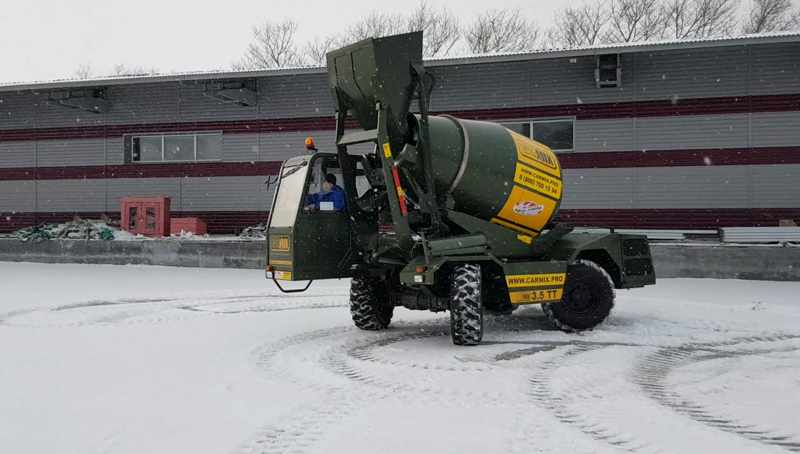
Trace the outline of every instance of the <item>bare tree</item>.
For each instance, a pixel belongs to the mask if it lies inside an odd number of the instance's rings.
[[[327,37],[316,37],[305,45],[303,50],[306,61],[313,64],[325,64],[327,53],[341,46],[343,39],[339,36],[329,36]]]
[[[791,30],[800,28],[800,10],[794,10],[791,0],[752,0],[750,4],[748,13],[742,28],[742,32],[746,34],[768,32]]]
[[[303,56],[295,41],[298,24],[291,18],[279,23],[268,21],[253,27],[254,41],[249,44],[241,60],[231,65],[233,70],[246,70],[295,66],[303,64]]]
[[[429,57],[448,55],[461,38],[461,30],[458,18],[446,8],[438,9],[429,6],[427,0],[423,0],[412,12],[407,21],[406,31],[423,31],[424,45],[424,55]]]
[[[551,38],[555,45],[570,47],[593,45],[602,42],[606,34],[605,29],[609,19],[609,13],[604,0],[593,3],[584,3],[578,7],[565,7],[557,12],[555,18],[555,27]]]
[[[666,27],[666,21],[664,21],[665,11],[663,4],[660,0],[609,0],[609,14],[608,29],[603,40],[608,43],[644,41],[663,38]]]
[[[723,36],[731,35],[737,27],[737,14],[740,4],[740,0],[668,0],[665,7],[665,18],[667,23],[666,36],[677,39],[700,38]]]
[[[543,36],[537,23],[525,19],[518,9],[489,10],[478,15],[474,21],[465,31],[464,36],[469,51],[473,53],[508,52],[532,50],[536,48]]]
[[[113,75],[120,76],[145,75],[151,75],[159,73],[159,69],[154,67],[147,68],[140,66],[128,66],[124,64],[118,64],[114,66]]]
[[[406,17],[398,13],[386,13],[375,11],[369,13],[357,21],[347,26],[342,34],[329,36],[323,38],[317,37],[304,47],[306,57],[309,61],[322,63],[326,53],[333,49],[365,39],[418,31],[424,31],[424,55],[429,56],[448,55],[462,37],[459,22],[456,16],[446,8],[438,9],[430,6],[426,0],[423,1]]]
[[[399,13],[384,13],[373,11],[358,21],[348,26],[345,30],[342,41],[348,44],[372,37],[382,37],[402,33],[407,30],[406,20]]]
[[[89,63],[79,65],[74,74],[79,79],[87,79],[91,78],[95,75],[94,70]]]

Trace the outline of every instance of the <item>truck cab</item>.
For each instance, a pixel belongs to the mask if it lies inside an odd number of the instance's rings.
[[[359,211],[356,200],[365,195],[371,188],[357,156],[350,156],[350,164],[356,172],[344,172],[336,153],[321,153],[292,157],[285,161],[275,182],[277,186],[274,196],[268,224],[269,232],[267,257],[268,261],[268,277],[284,281],[304,281],[320,279],[353,277],[352,266],[360,256],[354,248],[354,231],[351,227],[351,218],[354,211]],[[309,195],[323,191],[323,183],[327,174],[335,175],[338,186],[345,190],[345,209],[335,211],[332,203],[323,203],[314,210],[309,210],[306,202]]]

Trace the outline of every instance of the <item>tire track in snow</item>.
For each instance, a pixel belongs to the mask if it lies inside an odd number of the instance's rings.
[[[655,353],[644,358],[638,367],[637,382],[647,395],[660,404],[701,424],[766,445],[778,447],[790,452],[800,452],[800,436],[776,436],[775,431],[756,428],[755,425],[746,424],[718,414],[701,404],[692,402],[669,389],[666,383],[667,378],[676,368],[699,362],[717,359],[764,353],[764,350],[747,351],[713,350],[714,347],[720,347],[751,343],[776,342],[798,338],[796,336],[777,336],[773,337],[755,337],[739,339],[731,342],[694,347],[690,346],[679,349],[660,349]]]
[[[587,417],[586,412],[576,412],[568,405],[566,396],[557,396],[550,384],[553,372],[565,365],[565,363],[582,354],[611,346],[607,345],[586,343],[576,343],[562,355],[538,365],[538,369],[529,380],[529,396],[536,405],[548,411],[562,424],[577,430],[598,442],[609,445],[618,450],[637,454],[643,452],[656,453],[661,451],[632,435],[606,427],[599,422]],[[529,431],[525,431],[512,444],[509,452],[519,452],[515,445],[530,446],[536,443]]]
[[[322,378],[319,374],[330,373],[326,371],[309,374],[302,372],[299,363],[305,363],[307,357],[328,356],[331,349],[335,349],[339,338],[354,331],[354,327],[347,326],[311,331],[285,338],[258,348],[253,354],[254,363],[261,374],[271,381],[307,390],[311,389],[319,394],[319,401],[297,414],[265,427],[233,452],[237,454],[253,453],[270,454],[322,452],[319,446],[342,424],[344,419],[364,405],[365,401],[377,396],[376,391],[368,390],[362,394],[355,391],[354,385],[346,380],[331,383],[330,377]],[[297,348],[301,349],[298,356],[294,354]],[[316,367],[318,363],[311,361],[312,367]],[[360,398],[353,398],[354,394]]]
[[[633,429],[637,425],[620,416],[626,411],[637,411],[640,417],[659,421],[660,426],[681,430],[682,422],[658,411],[658,407],[647,406],[647,400],[636,401],[636,390],[626,391],[626,382],[637,389],[658,387],[659,382],[653,373],[643,372],[638,363],[632,365],[631,376],[622,382],[604,382],[581,376],[557,375],[558,369],[580,361],[580,355],[599,352],[603,348],[615,346],[634,349],[649,348],[644,345],[627,344],[605,345],[588,342],[575,342],[565,354],[541,363],[530,380],[529,394],[533,402],[552,413],[559,422],[566,426],[575,428],[584,434],[621,452],[642,453],[658,453],[674,446],[668,436],[654,432],[645,437]],[[682,359],[684,351],[712,352],[720,348],[732,348],[726,355],[739,355],[740,346],[750,343],[780,341],[798,338],[792,335],[758,336],[734,339],[723,342],[663,348],[658,351]],[[736,440],[720,438],[710,431],[695,430],[683,433],[686,438],[710,446],[727,447],[740,452],[759,452],[758,445],[738,446]],[[769,441],[772,445],[794,450],[794,440],[767,434],[747,432],[751,440],[760,442]],[[521,447],[536,442],[528,432],[520,431],[512,441],[508,452],[524,452]],[[698,408],[685,408],[681,416],[699,417]],[[625,396],[628,401],[626,406],[617,404],[615,396]],[[720,422],[720,418],[705,414],[706,422]],[[736,423],[724,422],[720,428],[734,429]],[[560,391],[552,386],[554,382],[562,386]],[[565,384],[572,389],[564,390]],[[741,436],[747,431],[739,430]]]
[[[414,340],[446,336],[449,344],[449,332],[431,322],[428,329],[420,331],[420,324],[415,324],[407,327],[402,331],[382,336],[377,340],[363,340],[353,345],[345,346],[322,360],[322,364],[332,372],[364,386],[377,390],[381,399],[399,399],[405,402],[435,403],[443,405],[498,406],[518,406],[518,400],[504,398],[503,393],[490,386],[480,386],[489,379],[480,376],[481,373],[492,369],[483,364],[484,368],[448,367],[428,367],[425,363],[415,367],[375,357],[375,350],[395,344]],[[451,386],[456,379],[463,381],[468,379],[472,382],[470,386]]]
[[[595,408],[588,415],[566,396],[557,396],[549,386],[554,372],[579,355],[610,347],[645,348],[642,344],[575,341],[505,341],[500,343],[536,345],[488,357],[480,365],[416,364],[404,358],[397,360],[377,354],[379,349],[403,342],[448,335],[448,329],[441,319],[393,325],[389,330],[373,332],[360,331],[351,327],[305,333],[282,340],[261,349],[257,355],[260,369],[277,381],[322,393],[323,399],[297,416],[265,429],[237,452],[292,453],[317,452],[334,430],[359,409],[384,399],[452,405],[476,405],[507,406],[538,417],[551,416],[557,421],[602,444],[596,447],[610,452],[653,453],[665,452],[654,440],[644,440],[632,431],[613,425],[614,407]],[[565,354],[545,362],[529,381],[530,403],[509,400],[507,395],[487,393],[482,389],[448,389],[447,375],[479,374],[494,369],[493,362],[507,361],[564,347]],[[513,437],[508,452],[527,452],[543,435],[526,427]],[[706,349],[722,346],[737,346],[743,339],[697,346]],[[764,341],[774,338],[752,337],[744,341]],[[709,439],[707,433],[696,433],[692,436]],[[680,420],[670,420],[671,425],[680,427]],[[469,379],[476,382],[480,375],[473,375]]]
[[[61,327],[80,327],[110,324],[147,324],[189,321],[208,316],[309,309],[346,307],[347,292],[321,292],[300,297],[280,294],[264,293],[250,295],[228,296],[125,299],[115,300],[98,300],[50,308],[23,310],[0,315],[0,325],[34,328]],[[38,322],[26,322],[24,317],[38,317]],[[332,298],[341,299],[341,302],[331,302]],[[229,308],[238,305],[245,306]]]
[[[361,331],[349,326],[307,332],[279,340],[259,348],[253,354],[253,361],[259,372],[271,381],[307,390],[311,389],[320,394],[320,400],[299,414],[265,428],[233,452],[238,453],[260,453],[264,454],[321,452],[321,446],[349,416],[372,404],[387,399],[452,405],[467,402],[471,405],[519,405],[518,400],[502,402],[494,395],[479,392],[474,393],[448,389],[447,380],[435,381],[428,386],[417,383],[418,377],[409,376],[408,371],[415,369],[423,375],[436,371],[424,368],[407,368],[405,364],[392,364],[373,355],[376,349],[411,340],[449,336],[449,332],[440,319],[423,321],[394,323],[391,329],[379,331]],[[438,369],[437,371],[460,374],[461,368]],[[406,369],[405,377],[399,373]]]

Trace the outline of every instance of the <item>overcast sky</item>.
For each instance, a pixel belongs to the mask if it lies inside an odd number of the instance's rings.
[[[0,0],[0,82],[20,82],[74,77],[74,72],[79,64],[91,64],[97,76],[111,73],[115,64],[123,63],[129,66],[157,67],[161,72],[228,69],[232,61],[240,57],[252,34],[252,25],[267,19],[278,21],[290,16],[300,22],[299,40],[332,33],[371,10],[398,12],[416,5],[418,0],[412,0],[408,3],[362,0],[327,1],[317,0],[262,1],[256,0],[202,0],[184,1],[162,0]],[[431,4],[447,6],[464,22],[486,8],[520,8],[526,16],[549,24],[557,4],[579,4],[580,0],[494,0],[490,2],[470,0],[428,0]]]

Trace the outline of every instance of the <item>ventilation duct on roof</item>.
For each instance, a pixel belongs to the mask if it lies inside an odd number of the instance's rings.
[[[597,65],[595,71],[596,88],[621,87],[621,73],[620,58],[619,54],[604,54],[602,55],[597,55]]]
[[[55,91],[49,92],[46,105],[68,108],[93,113],[103,113],[107,111],[110,105],[104,89],[77,90]]]
[[[249,80],[247,81],[221,82],[204,83],[204,95],[217,101],[243,106],[256,106],[258,97],[255,80]]]

